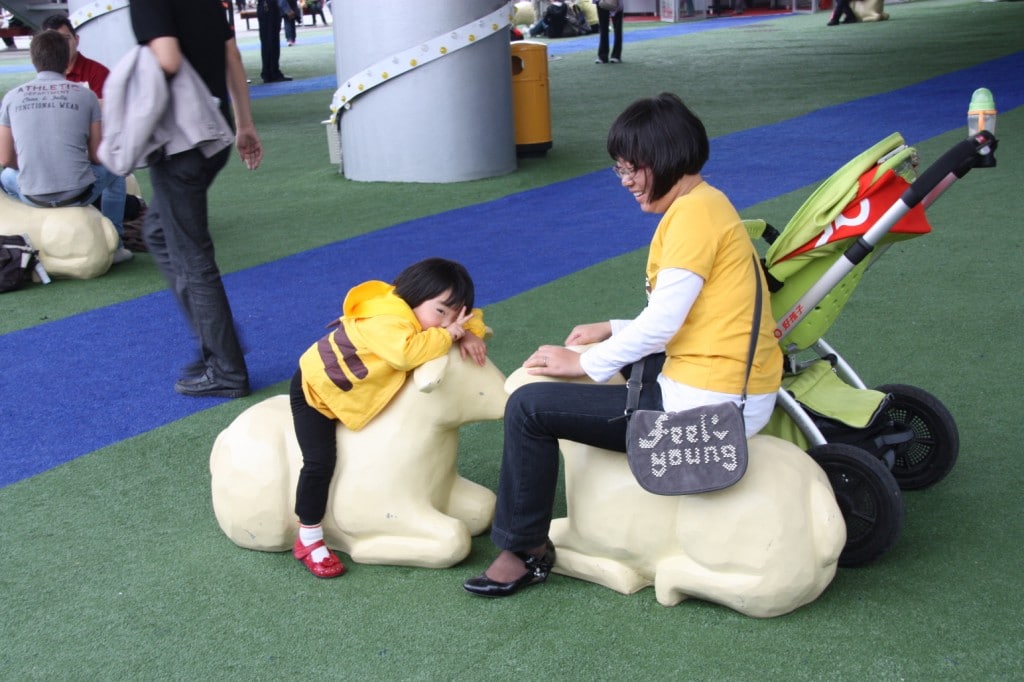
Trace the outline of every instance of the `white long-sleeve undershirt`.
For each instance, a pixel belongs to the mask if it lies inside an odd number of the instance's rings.
[[[584,352],[580,357],[581,368],[594,382],[605,383],[623,368],[648,355],[664,351],[667,344],[682,326],[704,284],[703,278],[691,271],[679,268],[669,268],[659,271],[657,285],[650,295],[647,307],[633,320],[611,320],[612,336]],[[672,412],[730,400],[738,403],[740,396],[684,385],[659,373],[658,382],[662,392],[663,410]],[[761,430],[770,417],[776,400],[774,393],[749,395],[744,410],[744,419],[748,437]]]
[[[679,268],[669,268],[659,271],[657,285],[650,295],[647,306],[637,317],[631,320],[611,320],[612,337],[589,349],[581,357],[581,367],[592,380],[601,383],[606,382],[622,368],[650,354],[664,351],[669,340],[679,331],[704,284],[704,279],[691,271]]]

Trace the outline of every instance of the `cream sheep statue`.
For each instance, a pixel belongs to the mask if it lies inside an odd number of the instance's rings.
[[[889,14],[884,11],[884,0],[853,0],[850,4],[851,9],[861,22],[868,22],[881,21],[889,19]]]
[[[534,10],[533,5],[529,0],[522,0],[514,4],[514,11],[512,23],[515,26],[531,26],[538,20]]]
[[[505,403],[504,376],[489,360],[481,367],[455,350],[416,369],[390,404],[360,432],[338,427],[338,461],[323,522],[327,546],[346,552],[355,562],[440,568],[454,565],[468,556],[472,537],[486,531],[494,516],[495,493],[460,476],[457,471],[458,429],[462,424],[502,418]],[[279,395],[246,409],[216,438],[210,459],[213,505],[221,529],[235,543],[245,548],[280,552],[291,548],[299,530],[293,508],[302,456],[294,433],[288,395]]]
[[[19,200],[0,192],[0,235],[28,235],[33,247],[40,252],[40,261],[51,278],[88,279],[99,277],[110,269],[119,238],[113,224],[92,206],[54,208],[40,208],[28,206]]]
[[[624,454],[562,440],[560,444],[564,459],[567,517],[554,520],[549,533],[558,553],[553,572],[594,582],[626,595],[653,585],[658,603],[669,607],[691,597],[718,603],[755,618],[783,615],[816,599],[832,581],[846,537],[845,523],[825,473],[802,449],[784,440],[758,434],[749,441],[749,467],[740,482],[722,491],[686,496],[660,496],[644,491],[633,477]],[[529,381],[550,380],[531,376],[521,369],[510,375],[505,388],[510,392]]]

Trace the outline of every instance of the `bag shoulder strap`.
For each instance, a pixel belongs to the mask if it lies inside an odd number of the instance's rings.
[[[756,291],[751,335],[747,359],[746,370],[743,389],[740,406],[741,411],[745,405],[749,378],[752,369],[752,365],[756,350],[760,327],[760,321],[762,305],[762,291],[761,280],[758,270],[760,266],[758,259],[754,256],[753,261]]]
[[[741,412],[745,406],[749,379],[756,350],[759,333],[763,293],[758,269],[760,265],[755,255],[753,261],[756,290],[751,336],[748,350],[744,383],[740,404]],[[627,384],[627,400],[624,414],[627,419],[635,412],[639,405],[640,393],[642,389],[642,380],[646,358],[642,358],[633,364]]]

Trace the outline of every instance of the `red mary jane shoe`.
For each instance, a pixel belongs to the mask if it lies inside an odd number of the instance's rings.
[[[297,537],[293,549],[293,556],[304,564],[313,575],[319,578],[333,578],[342,575],[345,571],[345,567],[335,554],[328,549],[328,555],[322,562],[314,562],[311,556],[313,551],[325,545],[324,541],[320,540],[307,547]]]

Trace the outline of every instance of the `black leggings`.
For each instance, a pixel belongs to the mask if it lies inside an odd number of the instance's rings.
[[[301,368],[294,374],[290,387],[290,402],[296,436],[302,453],[303,465],[299,475],[296,494],[295,512],[303,525],[315,525],[321,522],[325,514],[330,486],[337,460],[337,433],[338,421],[325,416],[308,404],[302,390]]]

